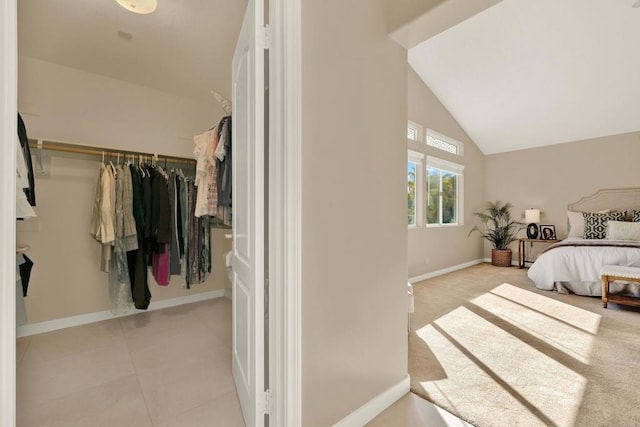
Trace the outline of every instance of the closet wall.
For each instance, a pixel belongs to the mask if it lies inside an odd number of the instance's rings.
[[[29,137],[60,140],[85,144],[180,156],[193,158],[192,136],[214,126],[224,113],[213,99],[209,102],[187,99],[159,91],[28,57],[19,57],[18,109],[25,121]],[[35,263],[25,304],[29,323],[39,322],[108,310],[107,275],[99,270],[100,248],[88,233],[100,159],[86,156],[45,151],[45,174],[40,174],[38,161],[34,158],[34,169],[36,177],[37,219],[17,222],[17,241],[31,246],[28,255]],[[207,281],[188,290],[181,287],[179,278],[173,277],[168,287],[159,287],[149,275],[149,286],[152,294],[151,309],[157,301],[230,287],[224,262],[224,253],[230,250],[231,242],[223,236],[231,230],[212,229],[213,272]]]

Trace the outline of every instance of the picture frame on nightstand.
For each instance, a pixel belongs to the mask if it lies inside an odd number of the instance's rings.
[[[541,225],[539,226],[540,230],[540,239],[543,240],[557,240],[555,226],[553,225]]]

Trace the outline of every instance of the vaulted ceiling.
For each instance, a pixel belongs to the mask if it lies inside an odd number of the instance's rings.
[[[504,0],[409,49],[409,63],[484,153],[489,154],[624,133],[640,130],[640,10],[635,0]]]

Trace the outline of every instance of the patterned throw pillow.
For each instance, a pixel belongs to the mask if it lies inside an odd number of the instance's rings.
[[[585,228],[584,239],[605,239],[607,230],[607,221],[625,221],[625,212],[613,212],[601,214],[602,213],[593,213],[583,212],[585,223]]]
[[[640,211],[636,210],[632,210],[632,221],[635,222],[640,222]]]

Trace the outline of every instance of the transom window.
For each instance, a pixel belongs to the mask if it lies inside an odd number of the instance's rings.
[[[416,123],[409,121],[408,120],[407,131],[407,139],[414,141],[421,141],[422,135],[422,126]]]
[[[462,156],[462,151],[463,145],[462,143],[451,138],[447,137],[429,129],[427,129],[426,140],[426,144],[430,146],[444,151],[450,153]]]

